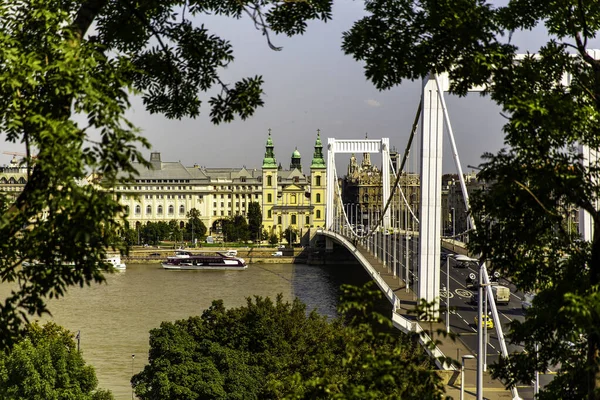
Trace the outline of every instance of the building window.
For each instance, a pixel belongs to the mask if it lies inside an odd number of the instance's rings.
[[[270,193],[268,194],[267,195],[267,203],[271,203],[272,201],[272,194]]]
[[[272,176],[268,175],[270,176],[267,176],[267,186],[270,187],[272,186]]]
[[[213,207],[216,208],[217,207],[217,203],[215,202],[213,202]]]
[[[216,216],[217,215],[217,211],[215,210],[213,210],[213,216]]]
[[[321,203],[321,195],[322,194],[318,193],[316,195],[316,203]]]
[[[135,208],[135,213],[136,215],[140,215],[141,213],[141,206],[139,205],[138,204]]]
[[[282,217],[280,216],[277,217],[278,223],[279,224],[281,225],[282,221]]]
[[[246,182],[246,177],[241,177],[240,180],[242,182]]]
[[[268,210],[267,214],[269,219],[272,218],[272,210]]]
[[[290,203],[292,204],[296,204],[296,196],[297,195],[293,194],[290,197]]]
[[[222,209],[220,212],[221,216],[224,216],[224,212]]]
[[[315,186],[321,186],[321,176],[316,176],[315,179]]]
[[[152,213],[152,208],[149,204],[146,209],[146,213],[147,215],[151,215]]]
[[[128,215],[129,215],[130,211],[130,210],[129,206],[125,206],[125,214]]]
[[[316,210],[316,218],[319,219],[321,218],[321,212],[320,210]]]
[[[181,215],[185,214],[185,208],[182,204],[179,208],[179,214]]]
[[[295,225],[297,222],[297,216],[294,214],[292,214],[291,217],[291,224]]]
[[[174,207],[173,205],[169,205],[168,211],[169,215],[174,215]]]
[[[162,215],[163,213],[163,209],[162,205],[159,205],[157,208],[157,213],[158,215]]]
[[[305,220],[305,224],[308,225],[310,224],[310,217],[308,216],[306,216]]]

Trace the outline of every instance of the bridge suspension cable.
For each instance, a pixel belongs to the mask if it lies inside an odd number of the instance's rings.
[[[380,216],[374,228],[369,230],[369,232],[359,235],[348,219],[348,215],[344,209],[342,200],[341,189],[339,186],[339,181],[335,164],[333,167],[336,180],[335,190],[338,196],[338,203],[343,206],[341,208],[346,223],[350,228],[352,235],[358,239],[362,239],[374,234],[383,223],[385,214],[392,203],[397,188],[402,195],[402,196],[412,217],[418,225],[419,221],[409,204],[401,188],[399,188],[399,182],[402,175],[401,173],[397,173],[392,169],[396,178],[389,196],[386,200],[385,206],[380,214]],[[413,141],[417,130],[422,108],[422,101],[419,101],[419,103],[407,145],[404,152],[401,164],[397,171],[403,171],[409,156]]]

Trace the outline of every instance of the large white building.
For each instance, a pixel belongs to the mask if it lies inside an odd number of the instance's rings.
[[[321,140],[318,132],[309,176],[303,175],[300,154],[297,149],[293,152],[289,170],[276,163],[273,141],[269,130],[262,169],[234,168],[208,168],[195,165],[188,168],[179,162],[163,161],[157,152],[151,154],[149,168],[139,164],[134,166],[138,172],[134,182],[114,187],[114,194],[127,211],[130,227],[135,228],[149,222],[176,221],[182,228],[187,221],[187,213],[194,208],[199,211],[202,222],[210,229],[214,221],[237,215],[247,216],[249,202],[259,202],[263,216],[263,230],[280,236],[289,226],[298,231],[312,227],[323,227],[325,219],[325,199],[326,165],[323,157]]]

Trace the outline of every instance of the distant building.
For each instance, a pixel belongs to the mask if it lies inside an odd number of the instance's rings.
[[[347,208],[347,213],[353,224],[367,226],[370,220],[371,225],[375,225],[377,220],[381,217],[380,213],[383,208],[387,199],[383,199],[382,172],[378,167],[372,164],[369,153],[364,153],[362,161],[359,165],[354,153],[351,156],[346,175],[342,182],[342,199]],[[393,226],[410,229],[416,229],[413,217],[408,215],[410,208],[417,218],[419,214],[420,186],[420,178],[418,174],[402,173],[399,180],[400,191],[395,191],[393,200],[390,205]],[[393,167],[390,172],[390,194],[396,179],[394,173],[398,168],[399,154],[393,150],[390,154]]]
[[[325,219],[325,185],[326,167],[323,157],[320,133],[317,134],[310,176],[303,175],[300,152],[296,149],[292,154],[289,170],[284,170],[276,162],[271,134],[269,129],[262,169],[234,168],[209,168],[196,165],[188,168],[179,162],[163,162],[160,153],[155,152],[150,155],[150,169],[138,163],[133,166],[139,172],[134,181],[128,184],[120,184],[114,188],[114,194],[126,209],[130,225],[133,229],[149,222],[176,221],[182,229],[187,221],[187,213],[193,208],[199,211],[202,222],[210,229],[216,220],[241,215],[247,217],[249,202],[259,202],[263,216],[263,229],[283,239],[282,234],[289,226],[303,234],[311,227],[323,227]]]
[[[16,156],[13,156],[11,162],[7,165],[0,167],[0,191],[6,194],[8,202],[14,202],[22,191],[26,184],[28,178],[27,167],[20,163]]]

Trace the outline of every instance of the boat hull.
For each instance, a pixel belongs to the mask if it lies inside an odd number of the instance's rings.
[[[161,263],[163,268],[169,270],[242,270],[247,269],[247,265],[244,259],[225,255],[226,254],[218,253],[212,254],[195,254],[187,253],[184,258],[179,254],[167,258],[166,262]]]
[[[162,265],[163,269],[172,270],[244,270],[248,268],[247,265],[226,265],[222,264],[218,265],[198,265],[178,264],[178,265],[163,263]]]

